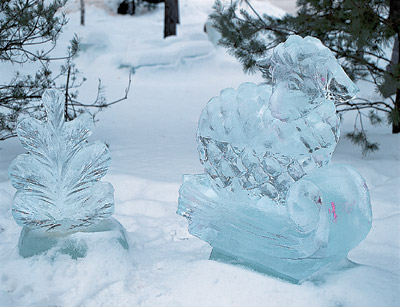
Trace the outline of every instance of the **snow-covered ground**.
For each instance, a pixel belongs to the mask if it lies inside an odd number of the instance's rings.
[[[182,174],[203,172],[196,150],[195,135],[200,112],[210,98],[226,87],[235,87],[244,81],[261,82],[260,75],[244,75],[239,63],[222,49],[213,47],[202,30],[214,0],[180,0],[181,21],[177,36],[163,40],[163,8],[137,16],[117,16],[96,6],[87,6],[86,27],[79,27],[79,15],[72,4],[69,8],[69,21],[62,39],[70,39],[75,31],[82,39],[85,49],[75,61],[88,80],[80,91],[82,100],[91,101],[96,96],[97,79],[101,78],[110,101],[123,96],[130,69],[134,70],[129,98],[100,114],[92,139],[102,139],[110,145],[113,163],[105,179],[115,186],[115,216],[128,231],[129,251],[92,246],[85,258],[76,260],[64,255],[47,254],[25,259],[19,256],[17,244],[21,228],[14,221],[11,215],[12,196],[15,192],[7,179],[7,168],[12,159],[23,150],[17,139],[0,142],[0,306],[263,306],[400,306],[400,282],[400,135],[391,135],[388,127],[370,128],[372,138],[379,141],[381,150],[365,158],[361,157],[360,150],[343,137],[339,143],[332,162],[353,164],[367,181],[371,194],[373,210],[373,225],[367,239],[349,254],[349,259],[362,265],[350,270],[333,274],[324,283],[317,285],[310,282],[296,285],[238,267],[208,260],[211,249],[208,244],[188,234],[186,219],[175,214],[180,183]],[[282,14],[280,10],[269,5],[268,1],[256,1],[267,13]],[[352,119],[350,114],[342,125],[342,134],[352,129]]]

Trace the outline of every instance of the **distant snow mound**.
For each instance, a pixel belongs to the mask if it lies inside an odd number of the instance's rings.
[[[116,13],[119,5],[123,0],[85,0],[85,6],[92,6],[100,8],[111,13]],[[80,0],[70,0],[66,2],[65,8],[66,12],[75,12],[80,10]]]
[[[122,66],[130,66],[135,69],[144,67],[167,66],[174,66],[186,60],[204,57],[211,53],[214,49],[211,43],[206,40],[194,40],[189,42],[181,40],[172,37],[171,40],[163,41],[159,42],[159,48],[150,47],[146,52],[133,48],[128,50],[124,60]]]

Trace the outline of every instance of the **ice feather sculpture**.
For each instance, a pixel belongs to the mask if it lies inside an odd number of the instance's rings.
[[[93,120],[90,114],[86,113],[82,114],[75,120],[68,122],[64,121],[64,101],[62,93],[54,90],[49,90],[44,93],[42,100],[47,114],[46,120],[42,122],[30,117],[19,120],[17,127],[17,134],[22,144],[28,153],[19,155],[11,164],[9,170],[9,175],[12,185],[18,190],[14,198],[13,209],[13,215],[18,224],[32,228],[44,228],[48,231],[65,231],[77,230],[97,223],[113,214],[113,188],[110,183],[98,181],[106,174],[110,161],[110,153],[105,143],[99,141],[88,143],[87,139],[93,128]]]
[[[347,165],[330,165],[330,160],[339,138],[339,119],[336,113],[335,101],[349,100],[354,97],[358,89],[348,77],[328,48],[324,47],[319,40],[311,37],[290,36],[286,42],[277,46],[269,57],[257,62],[269,84],[259,85],[248,83],[242,84],[238,90],[224,89],[218,97],[211,99],[200,115],[197,137],[199,155],[206,173],[198,175],[186,175],[180,190],[178,212],[189,220],[189,232],[210,243],[213,248],[211,258],[228,262],[234,262],[296,282],[300,282],[331,262],[336,262],[346,258],[348,251],[364,239],[371,226],[371,212],[368,189],[365,182],[357,172]]]
[[[100,141],[88,142],[94,124],[92,116],[85,112],[72,121],[66,122],[64,117],[65,111],[63,94],[55,90],[47,90],[42,98],[46,114],[44,121],[29,117],[19,118],[17,126],[17,133],[20,140],[27,153],[17,156],[12,162],[9,168],[9,177],[13,186],[17,189],[13,203],[12,213],[14,218],[19,225],[24,226],[20,240],[20,253],[24,255],[30,255],[38,253],[55,245],[61,235],[83,231],[104,231],[118,228],[123,236],[122,226],[114,219],[105,220],[112,215],[114,209],[113,190],[112,184],[99,181],[107,172],[110,162],[110,153],[105,143]],[[68,253],[74,256],[77,252],[73,251]],[[50,236],[51,232],[59,235]],[[96,225],[103,221],[100,227]],[[71,246],[71,241],[66,239]]]

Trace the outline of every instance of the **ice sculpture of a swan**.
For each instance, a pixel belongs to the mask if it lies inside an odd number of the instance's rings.
[[[197,175],[185,175],[180,191],[178,213],[188,218],[190,233],[210,243],[213,248],[211,258],[244,264],[258,270],[296,282],[300,282],[328,264],[346,258],[348,251],[360,243],[366,236],[371,226],[371,210],[368,189],[362,177],[350,166],[328,164],[339,139],[339,122],[334,102],[352,99],[358,90],[345,73],[329,49],[323,46],[319,40],[311,37],[290,36],[286,42],[279,45],[274,49],[270,57],[260,60],[258,64],[269,84],[258,85],[250,83],[242,84],[237,91],[231,88],[223,90],[219,96],[210,100],[200,115],[197,137],[199,155],[206,173]]]

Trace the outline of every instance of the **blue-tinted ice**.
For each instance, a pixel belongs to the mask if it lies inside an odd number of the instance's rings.
[[[261,85],[249,83],[242,84],[238,90],[226,89],[217,97],[210,100],[200,115],[197,137],[199,155],[206,173],[197,175],[185,175],[180,191],[178,213],[188,218],[190,233],[210,243],[214,249],[210,258],[239,263],[296,282],[300,282],[328,264],[346,258],[348,251],[360,243],[367,235],[371,226],[371,209],[368,189],[362,177],[348,165],[333,165],[329,163],[339,138],[339,119],[336,113],[335,102],[351,100],[358,90],[345,73],[329,49],[323,46],[319,40],[309,37],[290,36],[286,42],[277,46],[269,57],[259,61],[258,65],[268,82]]]
[[[61,92],[54,90],[47,90],[42,98],[46,113],[46,118],[42,121],[29,117],[20,118],[17,127],[17,134],[27,153],[19,155],[14,159],[9,168],[9,177],[12,184],[17,190],[13,203],[12,213],[17,223],[24,227],[20,240],[20,253],[29,255],[33,250],[24,250],[24,245],[29,243],[31,247],[38,247],[41,243],[32,243],[38,238],[49,236],[49,233],[55,233],[51,240],[55,241],[66,234],[81,231],[100,230],[94,226],[112,215],[114,209],[113,190],[112,184],[99,181],[106,173],[110,163],[110,153],[105,143],[99,141],[91,142],[87,141],[93,127],[93,119],[90,114],[84,113],[74,120],[69,122],[65,122],[64,96]],[[110,222],[100,224],[107,225],[102,231],[119,228],[120,224],[111,220],[116,226],[110,227]],[[30,236],[31,240],[27,240],[26,236]]]

